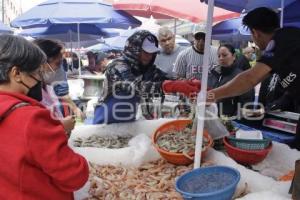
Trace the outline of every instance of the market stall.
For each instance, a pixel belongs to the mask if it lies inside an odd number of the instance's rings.
[[[150,138],[157,128],[164,124],[174,120],[170,119],[161,119],[157,120],[142,120],[130,123],[115,124],[107,125],[87,125],[77,126],[74,131],[69,140],[69,145],[78,153],[84,156],[91,163],[91,175],[90,180],[85,187],[75,193],[76,199],[83,199],[87,197],[98,199],[93,195],[97,194],[95,187],[98,188],[100,183],[110,178],[103,179],[102,175],[95,175],[95,169],[107,170],[108,167],[118,171],[127,169],[129,174],[130,170],[140,170],[149,167],[150,172],[158,167],[167,167],[173,170],[178,170],[178,166],[166,163],[154,149]],[[243,199],[289,199],[288,189],[290,185],[290,181],[282,182],[277,180],[282,176],[294,169],[294,163],[300,156],[299,151],[290,149],[287,145],[275,142],[273,142],[273,148],[264,161],[255,165],[251,166],[251,168],[238,164],[224,153],[210,148],[202,162],[202,166],[213,165],[222,165],[232,167],[240,172],[241,177],[234,196]],[[95,135],[102,137],[112,137],[117,138],[119,137],[130,136],[129,142],[127,147],[119,148],[114,148],[78,147],[78,138],[85,139]],[[181,199],[180,194],[174,191],[175,177],[170,178],[166,184],[165,193],[171,195],[172,199]],[[183,171],[177,175],[190,170],[193,166],[179,166]],[[107,187],[103,194],[111,190],[115,187]],[[114,176],[108,171],[106,175]],[[147,193],[146,187],[142,190]],[[110,199],[115,199],[112,196],[108,197]],[[121,187],[124,189],[127,183]],[[113,191],[114,195],[119,191]],[[153,179],[155,179],[155,172],[154,175]]]

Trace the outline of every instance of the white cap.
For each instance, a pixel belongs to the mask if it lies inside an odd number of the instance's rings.
[[[142,48],[145,52],[150,53],[156,53],[160,51],[161,50],[157,47],[156,47],[154,39],[148,37],[144,39],[142,46]]]

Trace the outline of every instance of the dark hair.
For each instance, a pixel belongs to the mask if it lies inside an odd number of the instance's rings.
[[[218,49],[218,50],[222,47],[224,47],[228,49],[230,53],[231,52],[233,54],[235,54],[235,48],[230,44],[221,44]]]
[[[197,32],[194,34],[194,38],[197,40],[205,40],[205,33],[203,32]]]
[[[60,54],[62,49],[63,49],[63,44],[60,42],[55,40],[45,39],[37,39],[33,41],[35,42],[34,43],[40,47],[44,52],[47,56],[47,59],[51,58],[55,58],[56,57]]]
[[[10,35],[2,34],[4,35],[0,35],[0,83],[9,81],[9,77],[8,74],[13,66],[17,66],[22,72],[26,72],[30,73],[39,68],[41,64],[42,64],[46,61],[46,57],[39,47],[30,42],[23,38],[18,36]]]
[[[276,12],[266,7],[259,7],[261,8],[257,8],[249,12],[248,13],[243,19],[243,25],[247,26],[252,32],[252,29],[256,29],[265,33],[271,33],[273,32],[280,27],[279,20],[278,16]]]

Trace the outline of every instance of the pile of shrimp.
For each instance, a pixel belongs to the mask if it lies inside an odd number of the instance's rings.
[[[185,129],[181,131],[171,130],[158,137],[157,141],[156,141],[158,146],[162,149],[169,152],[177,153],[181,153],[188,154],[195,151],[196,135],[191,133],[191,129],[187,128],[185,128]],[[208,145],[209,141],[207,138],[203,137],[202,149],[203,149]]]
[[[154,162],[145,164],[138,168],[126,168],[118,166],[106,165],[105,166],[90,164],[90,182],[89,199],[94,200],[181,200],[182,198],[180,194],[175,191],[175,178],[192,169],[192,165],[186,166],[178,166],[168,163],[165,160],[161,159]]]
[[[104,148],[108,148],[112,149],[128,147],[129,140],[132,139],[132,136],[109,136],[105,137],[94,135],[91,136],[86,138],[76,138],[73,143],[74,146],[77,147],[91,147]]]

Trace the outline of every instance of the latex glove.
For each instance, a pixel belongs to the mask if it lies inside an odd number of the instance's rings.
[[[194,93],[197,93],[201,90],[200,81],[196,80],[177,80],[173,81],[169,80],[167,80],[163,82],[162,87],[164,92],[167,93],[173,93],[177,92],[182,93],[186,96],[189,96]]]
[[[201,81],[196,79],[191,79],[193,80],[188,80],[189,84],[193,86],[197,87],[197,88],[200,92],[201,88]]]

